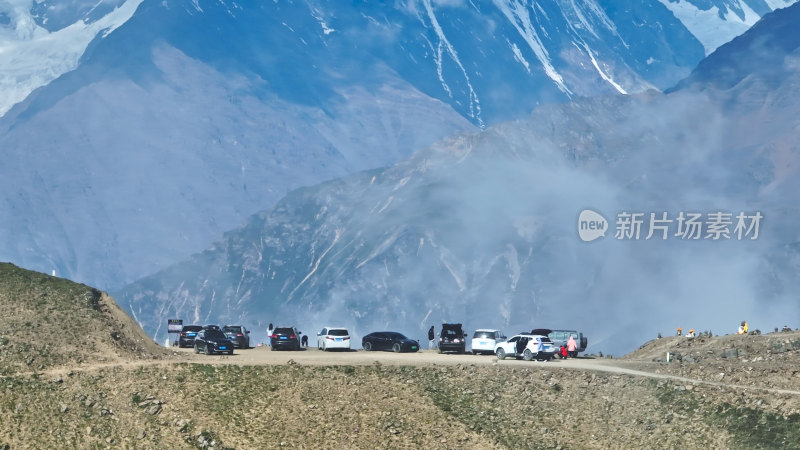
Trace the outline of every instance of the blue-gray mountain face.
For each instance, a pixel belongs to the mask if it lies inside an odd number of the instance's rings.
[[[455,320],[469,327],[500,327],[511,333],[538,327],[578,327],[589,334],[594,350],[622,352],[645,339],[678,327],[731,333],[742,319],[765,331],[800,319],[796,297],[799,267],[796,195],[800,186],[798,174],[800,126],[800,27],[800,4],[774,13],[744,36],[717,50],[703,63],[684,89],[668,93],[586,99],[537,109],[530,118],[488,128],[484,132],[453,137],[393,167],[365,172],[290,193],[274,209],[251,217],[247,224],[195,257],[127,287],[115,296],[155,336],[163,337],[166,319],[179,317],[191,322],[295,323],[308,331],[330,324],[349,325],[358,336],[382,328],[398,329],[420,339],[430,325]],[[579,238],[578,214],[589,208],[607,219],[605,236],[588,243]],[[623,223],[639,212],[644,220],[638,237]],[[769,68],[732,63],[755,58],[772,61]],[[689,231],[689,216],[700,213],[698,236]]]
[[[39,3],[29,14],[39,22],[35,33],[58,32],[60,37],[46,40],[52,48],[83,48],[62,32],[85,26],[95,37],[76,69],[40,88],[0,118],[0,146],[3,150],[0,235],[14,237],[0,241],[0,259],[106,288],[120,286],[206,248],[223,231],[239,226],[251,213],[270,207],[291,189],[395,162],[444,137],[525,116],[538,104],[579,97],[668,87],[688,73],[709,49],[669,9],[686,4],[648,0],[629,2],[410,1],[402,2],[281,1],[246,3],[158,0],[107,2],[92,10],[84,1],[65,1],[62,13],[52,2]],[[9,15],[3,3],[0,10],[0,38],[19,32],[25,17]],[[718,6],[697,3],[703,11],[719,11],[705,25],[695,20],[692,27],[717,29],[717,21],[740,20]],[[36,70],[58,72],[60,60]],[[130,19],[119,11],[137,6]],[[78,17],[80,26],[60,28]]]

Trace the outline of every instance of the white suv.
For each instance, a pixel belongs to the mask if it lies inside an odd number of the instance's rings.
[[[474,332],[471,343],[471,348],[472,354],[484,353],[493,354],[497,344],[505,341],[506,337],[501,330],[491,329],[479,329]]]
[[[349,333],[346,328],[336,327],[324,327],[317,335],[317,346],[319,350],[325,351],[329,349],[341,349],[350,350],[350,341],[351,341]]]
[[[497,344],[494,350],[497,358],[501,360],[508,356],[512,356],[518,359],[521,358],[527,361],[534,359],[541,361],[546,361],[552,359],[557,352],[550,339],[546,336],[530,334],[518,334],[504,342]],[[541,350],[538,349],[540,341],[542,346]]]

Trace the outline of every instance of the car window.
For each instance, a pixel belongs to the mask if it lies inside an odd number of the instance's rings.
[[[405,339],[407,338],[403,335],[399,333],[393,332],[389,332],[391,333],[385,333],[386,337],[392,339]]]
[[[187,326],[183,326],[182,331],[186,332],[187,331],[196,332],[201,330],[203,326],[188,325]]]
[[[330,329],[328,332],[329,335],[334,336],[345,336],[349,335],[348,331],[345,329]]]
[[[479,331],[481,332],[476,331],[474,334],[473,338],[484,339],[493,339],[495,338],[495,334],[494,332],[484,331]]]
[[[242,332],[242,327],[238,326],[226,326],[223,328],[223,332],[239,333]]]
[[[511,338],[508,342],[514,342],[518,341],[520,337],[519,336],[515,336]]]
[[[322,335],[327,335],[327,328],[323,328],[320,332],[319,334]]]
[[[287,328],[283,327],[285,328],[277,328],[274,330],[274,334],[286,334],[288,335],[295,334],[294,330],[291,328]]]

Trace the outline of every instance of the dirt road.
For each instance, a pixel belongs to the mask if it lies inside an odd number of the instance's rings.
[[[509,358],[500,361],[493,355],[449,354],[440,354],[435,351],[424,350],[417,353],[369,352],[361,350],[325,352],[312,348],[295,351],[271,351],[269,347],[257,347],[244,350],[236,350],[235,355],[195,355],[192,349],[176,349],[179,353],[190,361],[215,364],[268,365],[290,364],[307,365],[372,365],[376,364],[421,366],[430,365],[487,365],[516,368],[581,370],[595,371],[668,380],[688,384],[700,384],[746,390],[767,392],[800,396],[800,391],[748,385],[741,385],[682,377],[631,368],[625,361],[610,359],[579,358],[562,360],[556,359],[548,362],[526,361]]]

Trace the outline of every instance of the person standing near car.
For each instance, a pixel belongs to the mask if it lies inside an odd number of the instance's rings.
[[[574,358],[577,357],[577,343],[573,335],[570,335],[570,336],[567,343],[567,348],[569,356]]]
[[[432,325],[428,331],[429,347],[430,350],[432,350],[435,348],[435,329]]]
[[[269,323],[267,333],[267,339],[266,344],[267,346],[271,346],[271,338],[273,334],[274,330],[274,327],[272,323]]]

